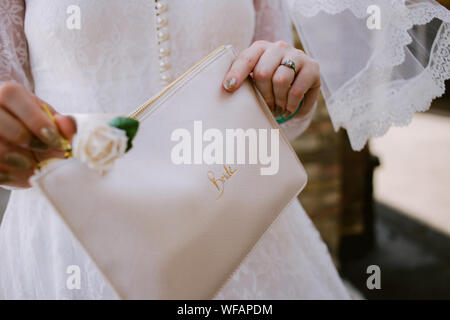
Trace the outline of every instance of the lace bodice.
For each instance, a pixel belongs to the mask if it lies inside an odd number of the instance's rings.
[[[167,30],[162,31],[158,30],[155,2],[146,0],[124,2],[120,0],[82,0],[74,1],[48,0],[45,6],[38,0],[26,0],[25,33],[28,40],[32,75],[34,79],[36,94],[53,105],[62,112],[130,112],[162,88],[159,55],[159,42],[170,43],[171,57],[171,72],[174,77],[178,76],[198,60],[224,42],[233,44],[239,50],[245,48],[253,38],[255,20],[252,0],[230,0],[225,7],[220,0],[202,0],[190,1],[187,7],[185,1],[170,1],[165,11],[161,12],[167,19]],[[71,5],[77,5],[80,9],[80,29],[69,29],[66,25],[66,9]],[[229,28],[239,28],[242,32],[229,31],[226,10],[233,11],[233,26]],[[159,32],[165,32],[167,36],[161,37]]]

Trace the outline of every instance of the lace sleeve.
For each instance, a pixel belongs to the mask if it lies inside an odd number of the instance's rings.
[[[254,40],[265,40],[274,42],[280,40],[293,44],[293,34],[291,22],[288,11],[286,1],[282,0],[254,0],[254,5],[256,13],[256,23]],[[294,118],[283,124],[281,126],[289,139],[292,140],[302,134],[306,130],[310,123],[314,113],[315,107],[309,113],[300,118]]]
[[[285,1],[281,0],[254,0],[254,5],[256,14],[255,25],[256,23],[255,30],[254,40],[265,40],[274,42],[275,41],[282,40],[292,44],[293,42],[293,35],[289,15]]]
[[[5,81],[15,81],[24,85],[27,89],[32,90],[32,83],[29,65],[27,43],[24,32],[24,23],[25,5],[24,0],[0,0],[0,82]]]
[[[336,130],[340,127],[346,128],[353,149],[358,150],[362,149],[369,138],[384,135],[391,126],[404,126],[409,124],[415,112],[428,110],[432,100],[445,92],[445,80],[450,79],[450,12],[434,0],[286,0],[291,17],[301,38],[304,48],[321,64],[322,90],[332,122]]]
[[[0,83],[4,81],[15,81],[20,83],[30,90],[32,90],[32,83],[29,66],[27,43],[24,32],[24,21],[25,7],[24,0],[0,0]],[[9,190],[15,190],[20,188],[2,186],[1,188]]]

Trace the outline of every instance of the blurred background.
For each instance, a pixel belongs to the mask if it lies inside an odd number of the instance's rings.
[[[294,142],[294,146],[309,175],[308,185],[299,198],[327,244],[342,277],[366,299],[450,299],[450,86],[448,82],[446,95],[435,101],[428,112],[416,114],[408,127],[391,129],[384,137],[372,139],[362,152],[353,152],[344,130],[335,133],[322,100],[312,125],[305,134]],[[369,290],[366,285],[367,269],[371,265],[378,265],[381,270],[381,290]]]
[[[416,114],[411,124],[405,128],[392,128],[386,136],[372,140],[361,153],[352,151],[344,130],[335,133],[322,98],[319,103],[319,107],[311,126],[293,145],[309,174],[309,183],[300,196],[300,200],[324,239],[343,278],[356,297],[370,299],[450,299],[450,90],[447,82],[447,92],[442,98],[435,100],[429,112]],[[378,265],[381,271],[381,289],[368,290],[366,283],[368,276],[367,267],[371,265]],[[10,193],[0,188],[0,222]],[[450,9],[450,0],[438,1]]]

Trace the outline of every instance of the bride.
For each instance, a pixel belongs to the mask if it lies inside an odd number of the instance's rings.
[[[304,101],[297,132],[301,132],[311,115],[320,87],[318,64],[302,52],[292,47],[290,23],[281,2],[268,5],[268,1],[217,0],[175,1],[73,1],[49,0],[45,2],[8,0],[2,3],[1,20],[5,33],[1,43],[15,49],[1,62],[9,67],[2,69],[1,79],[5,80],[0,90],[1,152],[5,161],[2,165],[2,183],[7,186],[26,187],[36,161],[58,151],[58,130],[40,109],[40,101],[54,106],[60,131],[70,138],[76,130],[71,119],[58,113],[95,112],[130,112],[215,48],[224,43],[230,43],[241,53],[224,78],[223,87],[230,92],[236,91],[250,72],[269,106],[282,108],[286,112],[295,112],[300,101]],[[0,249],[0,295],[4,298],[70,298],[114,298],[113,293],[89,259],[38,193],[34,189],[13,190],[1,228]],[[229,299],[284,298],[348,298],[324,244],[297,200],[292,202],[281,218],[222,291],[218,297]],[[80,291],[66,288],[67,267],[73,265],[80,266],[82,278]],[[80,29],[70,27],[70,19],[77,18],[66,11],[75,2],[79,11]],[[279,64],[286,59],[294,61],[295,70]]]
[[[117,0],[48,0],[44,3],[36,0],[3,0],[0,4],[0,165],[0,185],[13,190],[0,230],[0,297],[6,299],[115,299],[114,292],[86,254],[37,191],[28,187],[28,180],[38,162],[50,157],[61,156],[59,134],[71,138],[77,129],[74,120],[62,114],[112,112],[126,113],[133,110],[212,50],[222,44],[232,44],[240,54],[224,78],[222,85],[231,94],[239,88],[245,78],[251,75],[269,106],[275,111],[291,114],[303,100],[299,115],[282,126],[289,137],[294,138],[306,129],[311,119],[321,83],[318,63],[292,45],[292,34],[286,2],[281,0],[198,0],[188,1],[146,0],[125,1]],[[288,206],[218,295],[218,299],[345,299],[349,298],[324,244],[299,202],[295,199]],[[66,286],[67,271],[70,266],[79,266],[81,273],[81,288],[72,290]],[[57,125],[53,124],[39,107],[44,101],[53,107]]]

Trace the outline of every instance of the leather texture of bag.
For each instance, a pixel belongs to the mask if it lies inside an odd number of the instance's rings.
[[[261,96],[249,79],[233,95],[222,89],[222,80],[236,56],[231,46],[223,46],[213,52],[131,115],[140,120],[140,127],[131,150],[116,162],[112,171],[103,176],[89,169],[76,159],[53,161],[31,179],[32,185],[41,191],[89,255],[120,298],[125,299],[209,299],[215,296],[289,202],[298,195],[306,183],[306,173],[284,134],[279,131],[279,171],[273,175],[261,175],[261,163],[247,164],[175,164],[170,157],[175,143],[171,138],[173,131],[182,127],[193,133],[194,121],[202,121],[203,130],[214,127],[225,133],[227,129],[253,129],[270,131],[279,127]]]

